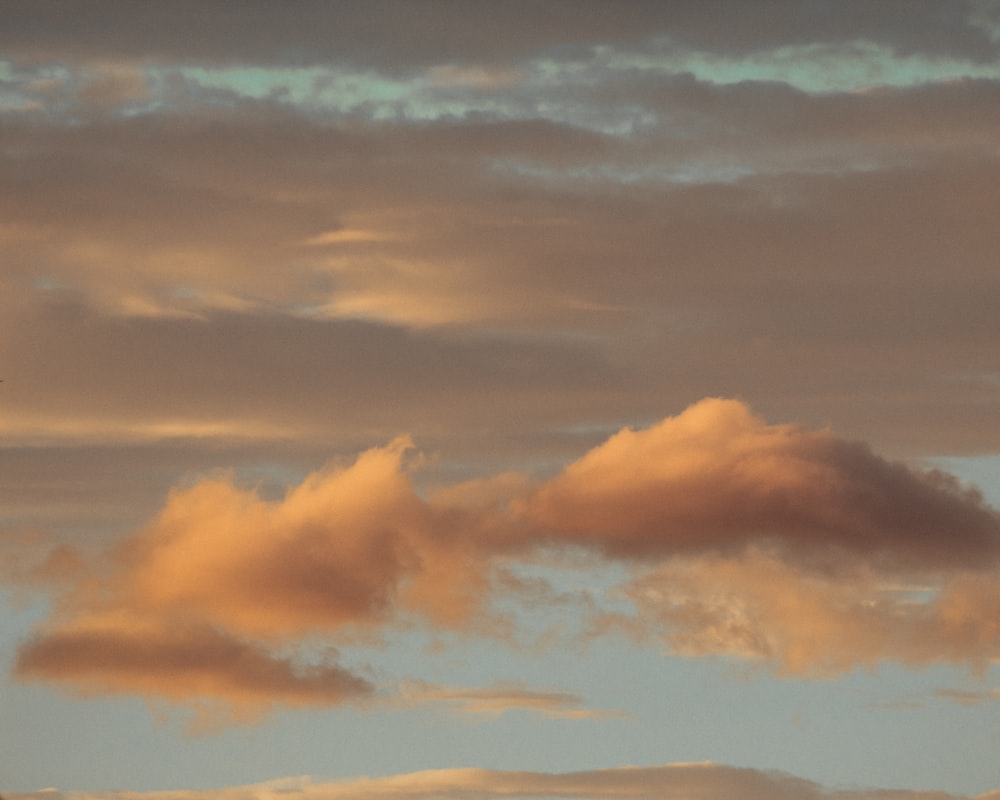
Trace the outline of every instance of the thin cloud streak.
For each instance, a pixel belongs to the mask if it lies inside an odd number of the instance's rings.
[[[209,800],[274,800],[279,797],[306,800],[420,800],[434,798],[490,798],[495,797],[542,798],[659,798],[663,800],[687,800],[693,796],[707,800],[728,800],[736,796],[744,800],[920,800],[997,800],[999,792],[962,797],[944,792],[879,789],[833,790],[783,772],[757,770],[703,762],[644,767],[623,767],[556,774],[540,772],[509,772],[481,769],[441,769],[380,778],[362,778],[325,783],[306,778],[293,778],[254,785],[205,791],[64,793],[53,790],[31,793],[6,793],[7,800]]]
[[[484,715],[488,717],[497,717],[511,711],[521,710],[536,713],[545,717],[557,719],[590,719],[602,717],[626,717],[621,711],[582,708],[583,697],[567,692],[533,690],[517,684],[498,683],[482,688],[468,688],[437,686],[423,681],[409,681],[400,685],[398,697],[390,703],[401,708],[429,704],[442,705],[460,713]]]

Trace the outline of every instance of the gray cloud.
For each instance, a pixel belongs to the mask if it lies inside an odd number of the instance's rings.
[[[720,1],[631,2],[611,13],[605,4],[588,0],[558,0],[541,9],[523,0],[506,0],[478,10],[447,0],[424,0],[418,22],[396,4],[382,1],[329,4],[313,0],[294,0],[279,11],[266,2],[241,3],[238,9],[180,2],[169,7],[150,2],[100,4],[69,15],[60,1],[8,3],[8,21],[0,45],[15,57],[27,60],[137,58],[228,63],[246,60],[276,64],[355,63],[389,70],[452,62],[509,60],[607,43],[627,45],[661,37],[683,46],[714,52],[746,54],[783,45],[849,42],[860,38],[884,43],[902,52],[986,60],[996,55],[995,44],[976,22],[973,4],[963,0],[866,3],[860,0],[835,5],[776,0],[747,7]],[[192,29],[190,19],[201,21]]]
[[[627,419],[649,420],[695,396],[738,393],[768,412],[791,415],[914,452],[990,449],[997,359],[994,202],[995,82],[964,82],[855,95],[816,96],[764,83],[717,88],[687,78],[663,81],[661,107],[681,114],[684,144],[666,127],[647,136],[610,136],[551,121],[321,122],[266,104],[119,119],[73,127],[16,123],[4,128],[5,165],[0,196],[6,220],[0,244],[6,263],[3,360],[23,378],[5,385],[5,400],[51,424],[71,396],[82,415],[168,417],[211,423],[224,408],[260,428],[331,424],[383,438],[404,429],[419,435],[457,414],[479,429],[532,422],[582,428]],[[729,183],[700,173],[721,153],[735,153],[737,165],[764,171]],[[657,175],[655,166],[678,161],[694,170],[692,182]],[[650,88],[638,83],[635,101],[651,105]],[[850,405],[839,396],[845,383],[853,387]]]

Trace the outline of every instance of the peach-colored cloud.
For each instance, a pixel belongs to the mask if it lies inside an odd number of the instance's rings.
[[[81,693],[135,694],[161,698],[194,708],[202,714],[201,723],[212,723],[221,711],[236,721],[251,720],[275,703],[292,706],[336,705],[365,699],[375,691],[371,683],[325,659],[319,663],[303,663],[276,655],[253,641],[239,639],[215,628],[181,619],[155,619],[119,613],[76,619],[71,625],[45,629],[20,648],[14,675],[21,680],[55,682]]]
[[[394,704],[405,707],[410,705],[441,704],[462,713],[478,714],[495,717],[514,710],[530,711],[546,717],[565,719],[583,719],[612,716],[621,716],[622,712],[583,708],[583,697],[567,692],[533,690],[518,684],[506,683],[496,683],[486,688],[464,688],[439,686],[420,681],[410,681],[400,685],[398,696]]]
[[[403,462],[411,443],[402,437],[386,447],[369,450],[348,466],[333,466],[313,474],[278,501],[265,501],[255,491],[238,489],[226,478],[207,479],[171,494],[160,514],[141,532],[121,543],[93,573],[77,574],[74,588],[59,594],[55,618],[20,649],[14,674],[23,679],[48,680],[94,692],[138,693],[183,703],[213,697],[239,717],[246,708],[256,711],[271,705],[338,704],[372,693],[371,684],[334,665],[306,666],[282,656],[285,645],[325,635],[369,633],[416,615],[436,627],[474,629],[489,621],[487,564],[458,526],[470,516],[467,511],[430,508],[413,490]],[[39,568],[50,573],[59,566],[52,556]]]
[[[362,778],[332,782],[315,782],[307,777],[282,779],[254,785],[217,789],[208,792],[190,791],[74,793],[70,796],[54,790],[31,793],[4,793],[8,800],[107,800],[274,800],[285,797],[312,800],[463,800],[467,798],[562,798],[583,800],[617,798],[657,798],[661,800],[731,800],[736,797],[742,800],[996,800],[1000,791],[964,798],[944,792],[883,789],[830,789],[786,773],[700,762],[643,767],[621,767],[562,773],[476,769],[441,769],[377,778]]]
[[[871,566],[850,566],[830,572],[806,571],[756,551],[739,557],[702,557],[677,559],[640,575],[624,589],[637,611],[633,618],[605,618],[604,624],[621,625],[641,637],[651,636],[662,641],[671,652],[687,656],[730,655],[771,666],[780,673],[818,677],[840,674],[859,666],[873,668],[885,660],[919,667],[935,663],[965,664],[983,673],[1000,655],[1000,597],[996,593],[997,573],[959,573],[935,584],[915,587],[892,585]]]
[[[466,621],[488,591],[473,552],[455,530],[464,517],[429,506],[415,494],[403,462],[412,444],[405,436],[384,447],[366,451],[350,466],[332,466],[311,475],[279,501],[269,502],[223,478],[208,480],[172,494],[163,510],[147,529],[126,543],[118,555],[120,566],[117,582],[111,585],[112,602],[159,613],[193,612],[213,622],[246,635],[279,638],[334,631],[349,625],[367,626],[391,621],[403,607],[426,615],[437,625]]]
[[[290,643],[349,642],[358,635],[378,637],[399,625],[516,639],[531,628],[516,609],[544,603],[550,615],[565,614],[594,633],[623,626],[641,638],[656,638],[681,655],[728,654],[768,664],[781,672],[820,676],[892,659],[906,664],[955,663],[981,670],[1000,655],[1000,605],[996,594],[998,533],[997,512],[950,477],[879,458],[864,445],[791,425],[767,425],[738,401],[708,399],[646,430],[622,430],[546,482],[508,473],[418,494],[409,474],[420,464],[408,436],[364,452],[351,465],[335,464],[314,473],[276,500],[220,476],[173,491],[158,516],[89,571],[51,561],[38,574],[63,575],[53,618],[20,653],[17,670],[24,677],[53,678],[102,691],[145,691],[174,698],[154,657],[179,650],[190,663],[196,645],[171,638],[175,623],[215,652],[234,653],[218,642],[241,642],[259,663],[277,657],[276,702],[333,702],[306,679],[296,695],[297,672],[279,655]],[[425,687],[424,698],[481,710],[520,707],[577,714],[566,697]],[[557,578],[522,578],[518,569],[538,565],[556,573],[575,562],[574,570],[626,565],[633,575],[613,598],[599,590],[563,591]],[[197,687],[243,703],[239,680],[197,680]],[[107,667],[93,657],[95,637],[107,644]],[[196,660],[182,684],[205,672]],[[624,599],[632,612],[608,611]],[[264,694],[270,684],[259,679],[252,688]]]
[[[995,565],[1000,554],[1000,516],[975,493],[940,472],[921,472],[881,458],[861,443],[841,440],[828,431],[810,431],[793,425],[768,425],[737,400],[706,399],[646,430],[623,429],[538,489],[529,503],[528,515],[563,540],[595,546],[619,557],[652,557],[685,552],[737,550],[750,543],[773,544],[785,551],[814,557],[841,550],[887,560],[895,565]]]

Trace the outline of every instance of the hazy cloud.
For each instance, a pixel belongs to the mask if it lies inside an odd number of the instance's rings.
[[[439,686],[420,681],[409,681],[399,686],[398,697],[392,704],[403,707],[426,704],[439,704],[459,712],[496,717],[510,711],[521,710],[533,712],[549,718],[566,719],[584,719],[611,716],[623,716],[621,712],[583,708],[583,697],[567,692],[532,690],[518,684],[496,683],[486,688],[464,688]]]
[[[939,698],[959,705],[970,706],[980,705],[986,703],[1000,701],[1000,687],[996,687],[986,691],[972,691],[944,688],[940,689],[935,692],[935,696]]]
[[[859,666],[873,669],[883,662],[894,661],[915,667],[938,663],[962,664],[983,675],[1000,653],[1000,627],[997,623],[996,572],[969,575],[963,573],[917,585],[893,584],[892,577],[864,567],[841,568],[831,573],[802,571],[771,557],[755,554],[741,558],[682,559],[642,574],[624,589],[638,612],[631,618],[609,616],[601,621],[603,626],[621,627],[639,636],[657,638],[672,652],[690,656],[729,655],[765,664],[782,674],[821,677],[841,675]]]
[[[73,800],[123,800],[127,797],[154,800],[206,800],[210,797],[225,800],[261,800],[280,797],[314,800],[378,800],[385,798],[479,798],[504,797],[543,798],[660,798],[664,800],[684,800],[693,797],[715,800],[737,797],[747,800],[963,800],[959,796],[943,792],[878,789],[829,790],[815,783],[781,772],[726,766],[705,762],[646,767],[623,767],[564,773],[509,772],[481,769],[444,769],[378,778],[366,778],[324,783],[305,778],[278,780],[269,783],[202,792],[102,793],[72,793]],[[67,800],[71,796],[56,792],[5,794],[11,800]],[[964,800],[993,800],[997,793],[993,792]]]
[[[995,201],[998,89],[996,80],[954,80],[864,92],[811,93],[777,82],[745,81],[719,85],[687,75],[656,75],[630,68],[597,81],[580,78],[527,88],[509,113],[443,114],[432,119],[318,116],[272,101],[239,99],[73,121],[12,117],[0,132],[0,255],[4,260],[0,358],[20,378],[5,385],[4,431],[107,436],[128,419],[154,438],[177,432],[203,436],[327,433],[332,441],[359,427],[384,438],[402,429],[421,437],[461,421],[502,434],[647,421],[695,396],[739,394],[768,413],[786,414],[910,452],[965,452],[993,448],[998,344]],[[632,131],[613,129],[629,108],[646,120]],[[851,384],[853,403],[840,402],[844,384]],[[397,385],[412,401],[390,402]]]

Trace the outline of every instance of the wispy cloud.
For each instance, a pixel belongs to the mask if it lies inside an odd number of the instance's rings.
[[[33,793],[6,793],[9,800],[203,800],[272,800],[279,797],[307,800],[363,800],[445,798],[496,797],[541,798],[660,798],[664,800],[683,800],[693,797],[715,800],[738,797],[744,800],[936,800],[995,800],[1000,794],[991,792],[972,798],[942,792],[883,789],[830,790],[818,784],[786,773],[728,766],[704,762],[645,767],[624,767],[565,773],[509,772],[481,769],[444,769],[377,778],[363,778],[324,783],[306,778],[279,780],[261,784],[220,789],[209,792],[184,791],[139,793],[103,792],[66,794],[52,790]]]
[[[1000,701],[1000,687],[996,687],[985,691],[972,691],[944,688],[939,689],[935,693],[936,697],[959,705],[972,706],[993,702]]]
[[[427,704],[439,704],[461,713],[475,714],[496,717],[511,711],[521,710],[536,713],[546,717],[560,719],[586,719],[613,716],[625,716],[621,711],[583,708],[584,698],[568,692],[534,690],[515,683],[496,683],[486,688],[464,688],[439,686],[420,681],[410,681],[400,685],[398,697],[393,703],[403,707]]]

